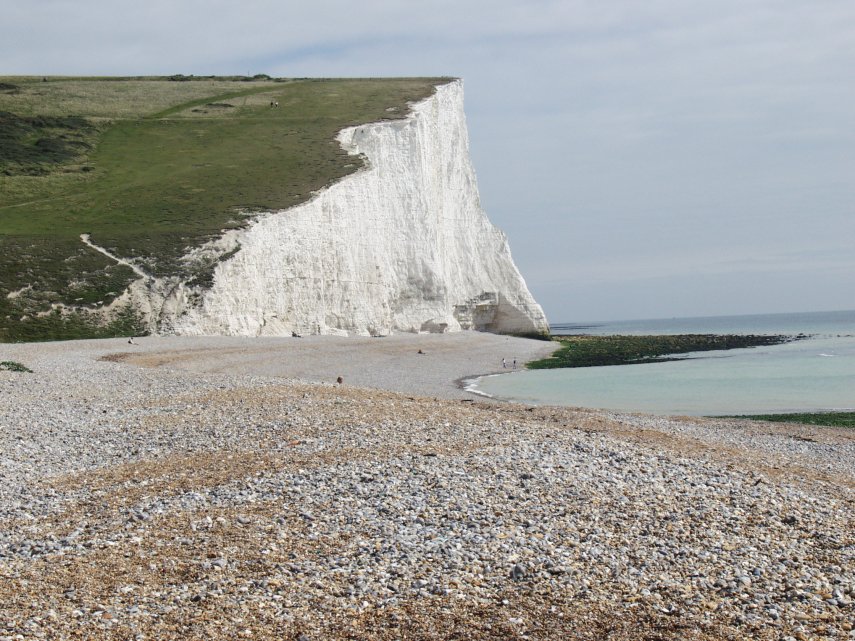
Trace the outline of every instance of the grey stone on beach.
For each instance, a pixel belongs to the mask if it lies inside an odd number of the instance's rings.
[[[391,336],[382,341],[325,337],[294,339],[137,338],[131,354],[121,340],[3,346],[9,356],[37,371],[35,377],[0,371],[0,621],[0,638],[135,638],[448,638],[623,638],[714,639],[851,638],[855,593],[855,434],[850,430],[526,406],[472,399],[453,381],[495,370],[504,350],[532,359],[550,348],[543,342],[467,333],[448,336]]]

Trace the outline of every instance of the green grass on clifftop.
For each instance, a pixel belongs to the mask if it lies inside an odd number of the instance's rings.
[[[361,160],[347,155],[334,139],[345,126],[406,116],[409,102],[425,99],[443,79],[273,80],[266,78],[14,78],[0,78],[0,246],[0,341],[60,339],[140,332],[131,315],[107,327],[89,312],[113,301],[134,278],[133,272],[82,244],[79,234],[90,233],[92,242],[135,262],[153,275],[205,279],[180,260],[187,250],[244,223],[256,212],[287,208],[308,200],[312,193],[359,169]]]

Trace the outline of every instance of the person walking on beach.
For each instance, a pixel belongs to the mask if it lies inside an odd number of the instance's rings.
[[[502,364],[503,368],[507,368],[506,360],[504,357],[502,360]]]
[[[516,358],[514,358],[513,361],[513,369],[516,369],[517,364],[516,362]]]

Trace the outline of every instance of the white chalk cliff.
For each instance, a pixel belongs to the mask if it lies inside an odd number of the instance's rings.
[[[216,267],[213,286],[193,301],[182,287],[175,289],[160,312],[159,330],[180,334],[285,335],[292,333],[337,333],[383,335],[393,332],[448,331],[471,329],[502,333],[548,332],[547,321],[513,262],[505,235],[490,223],[480,205],[475,176],[470,160],[461,80],[439,86],[433,96],[413,106],[406,119],[368,124],[343,130],[337,140],[350,154],[364,156],[367,167],[327,188],[303,205],[262,216],[234,236],[240,250]]]

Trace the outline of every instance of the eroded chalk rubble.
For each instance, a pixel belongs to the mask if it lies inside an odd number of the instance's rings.
[[[838,430],[614,415],[588,411],[428,399],[374,390],[221,374],[201,374],[96,360],[101,351],[69,351],[29,360],[36,374],[0,373],[0,639],[39,638],[168,639],[399,639],[642,639],[854,639],[853,434]]]

